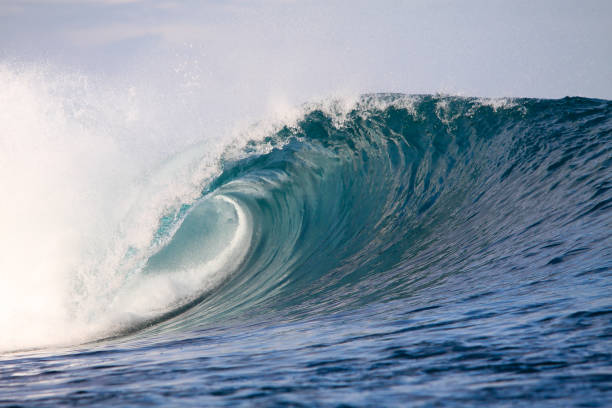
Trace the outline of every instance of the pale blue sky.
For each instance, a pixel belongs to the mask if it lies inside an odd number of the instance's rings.
[[[563,97],[567,94],[612,99],[612,1],[565,0],[527,1],[302,1],[280,0],[241,1],[103,0],[1,0],[0,5],[0,60],[22,63],[49,63],[96,74],[115,76],[142,74],[161,79],[167,72],[181,70],[203,88],[215,92],[236,92],[240,89],[251,89],[255,92],[282,92],[293,101],[345,90],[358,92],[451,93],[479,96]]]

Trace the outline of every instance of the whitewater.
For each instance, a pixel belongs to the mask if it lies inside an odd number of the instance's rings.
[[[612,400],[612,279],[612,101],[575,97],[557,99],[501,98],[375,93],[321,97],[296,106],[280,102],[257,118],[241,118],[225,127],[194,119],[198,106],[146,86],[112,86],[87,76],[54,69],[0,64],[0,218],[0,406],[117,405],[222,406],[457,406],[483,404],[490,406],[607,406]]]

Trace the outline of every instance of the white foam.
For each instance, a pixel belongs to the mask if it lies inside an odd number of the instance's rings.
[[[137,270],[153,249],[151,243],[162,216],[197,198],[208,181],[219,172],[218,159],[229,137],[199,135],[200,143],[193,128],[202,124],[175,114],[166,97],[148,88],[103,85],[76,73],[67,74],[51,68],[37,68],[0,64],[0,190],[3,198],[0,202],[0,280],[0,350],[20,349],[84,341],[99,334],[101,327],[90,319],[126,282],[126,271]],[[126,253],[137,254],[127,258]]]
[[[480,106],[487,106],[492,108],[496,112],[499,110],[516,108],[519,104],[515,98],[478,98],[474,101]]]

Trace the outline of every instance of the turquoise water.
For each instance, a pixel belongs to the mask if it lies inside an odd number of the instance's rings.
[[[49,406],[66,405],[263,406],[609,406],[612,402],[612,102],[585,98],[489,100],[455,97],[382,94],[364,96],[347,110],[309,106],[296,122],[289,122],[238,149],[229,148],[216,159],[220,171],[204,185],[200,198],[174,206],[160,220],[148,249],[130,248],[124,252],[121,273],[128,277],[116,298],[144,296],[159,307],[120,321],[86,344],[5,352],[0,361],[0,405]]]

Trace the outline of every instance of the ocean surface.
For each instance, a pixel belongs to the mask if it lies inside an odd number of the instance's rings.
[[[76,256],[45,246],[45,251],[5,251],[4,271],[4,298],[0,337],[0,405],[43,407],[72,406],[323,406],[387,406],[612,407],[612,101],[572,97],[555,100],[527,99],[486,99],[428,95],[370,94],[357,99],[306,104],[296,116],[271,126],[256,125],[240,140],[201,156],[198,149],[187,153],[193,172],[172,172],[171,182],[154,182],[138,196],[139,206],[125,210],[111,187],[97,184],[123,210],[104,208],[110,219],[123,219],[111,232],[97,224],[97,240]],[[58,238],[64,229],[52,224],[58,214],[46,214],[35,228]],[[168,187],[197,192],[175,194],[179,199],[155,203]],[[43,265],[31,280],[16,265]],[[33,239],[16,234],[2,245]],[[38,204],[59,200],[51,190]],[[21,222],[5,225],[3,235],[18,228]],[[93,203],[100,201],[94,190],[85,190]],[[0,146],[5,152],[16,148],[7,142]],[[93,150],[84,141],[77,152]],[[64,242],[82,242],[77,234]],[[50,270],[62,272],[43,279]]]

